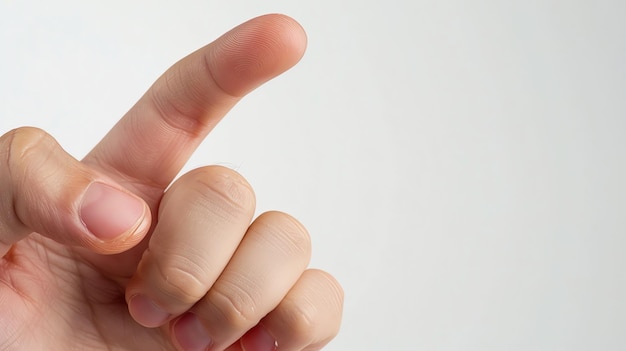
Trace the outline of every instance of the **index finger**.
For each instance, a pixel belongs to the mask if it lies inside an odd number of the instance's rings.
[[[147,92],[86,157],[83,161],[107,173],[145,199],[151,207],[156,205],[164,189],[168,186],[203,139],[220,120],[243,96],[258,86],[288,69],[300,60],[305,50],[306,36],[301,26],[291,18],[281,15],[266,15],[251,20],[233,29],[212,43],[182,59],[161,76]]]

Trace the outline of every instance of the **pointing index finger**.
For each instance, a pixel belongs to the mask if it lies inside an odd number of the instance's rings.
[[[148,91],[87,156],[83,161],[108,173],[117,180],[128,185],[151,205],[155,205],[162,193],[179,171],[202,140],[240,98],[263,83],[285,71],[297,63],[303,55],[306,44],[306,36],[299,24],[290,18],[282,15],[266,15],[251,20],[233,29],[212,43],[179,61],[160,77]]]

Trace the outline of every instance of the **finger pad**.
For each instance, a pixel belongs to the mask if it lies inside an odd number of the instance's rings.
[[[235,28],[216,41],[212,59],[208,60],[214,79],[224,91],[231,95],[242,96],[266,81],[289,69],[299,61],[303,55],[306,47],[306,35],[303,29],[295,20],[283,15],[266,15],[249,21]]]

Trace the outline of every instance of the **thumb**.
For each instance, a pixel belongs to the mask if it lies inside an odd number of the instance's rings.
[[[13,244],[35,232],[62,244],[85,247],[97,253],[108,254],[123,252],[139,243],[149,229],[151,220],[149,208],[144,201],[103,175],[95,171],[67,154],[53,138],[43,131],[35,128],[23,127],[9,132],[0,138],[0,256],[4,256]]]

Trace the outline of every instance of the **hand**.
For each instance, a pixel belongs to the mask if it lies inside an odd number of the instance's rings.
[[[330,274],[307,268],[310,254],[310,240],[304,227],[289,215],[278,212],[265,213],[253,220],[255,201],[253,190],[243,177],[229,169],[215,166],[196,169],[171,182],[198,144],[242,96],[295,64],[304,52],[306,37],[299,24],[284,16],[272,15],[252,19],[177,63],[164,74],[82,162],[72,158],[45,132],[32,128],[19,128],[0,137],[0,256],[0,350],[237,350],[254,351],[279,350],[320,350],[337,332],[341,317],[342,289]]]

